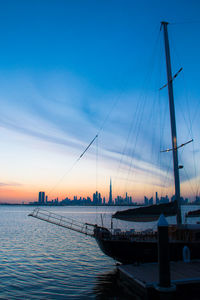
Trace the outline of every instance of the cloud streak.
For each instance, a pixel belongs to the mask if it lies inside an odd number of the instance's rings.
[[[168,136],[161,144],[160,136],[161,130],[159,122],[165,112],[160,115],[156,109],[149,109],[154,101],[151,96],[142,100],[135,91],[129,91],[121,93],[119,91],[106,93],[93,88],[85,80],[77,79],[69,74],[54,74],[45,79],[41,75],[41,80],[32,79],[27,76],[14,76],[10,79],[6,78],[2,79],[0,86],[2,90],[0,97],[2,109],[2,113],[0,117],[0,126],[14,133],[18,133],[24,136],[55,145],[65,147],[66,152],[74,152],[74,162],[94,137],[101,127],[105,118],[106,121],[100,134],[101,159],[106,161],[101,164],[106,166],[108,174],[115,168],[120,170],[119,178],[127,178],[126,180],[131,182],[148,180],[149,184],[165,187],[171,185],[173,180],[170,174],[172,170],[172,164],[171,155],[162,155],[162,159],[158,159],[160,149],[164,149],[170,142],[170,132],[163,127],[162,133]],[[88,156],[88,158],[94,160],[95,153],[94,144]],[[8,80],[13,88],[10,91]],[[138,175],[134,178],[133,172]],[[139,116],[143,111],[143,117]],[[139,106],[136,105],[139,100]],[[65,87],[65,79],[67,83]],[[22,86],[26,86],[25,90]]]
[[[22,186],[22,184],[21,183],[11,182],[0,182],[0,187],[13,187]]]

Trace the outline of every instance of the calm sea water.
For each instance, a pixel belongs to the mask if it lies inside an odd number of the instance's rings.
[[[0,230],[1,234],[0,251],[0,299],[128,299],[120,288],[116,282],[116,268],[114,260],[106,256],[101,252],[93,238],[27,216],[35,208],[30,206],[0,206]],[[44,208],[55,213],[76,219],[80,221],[101,224],[103,219],[103,225],[110,226],[110,215],[120,208],[114,207],[67,207],[50,207]],[[143,229],[148,228],[150,224],[128,224],[118,221],[116,227]],[[184,207],[184,211],[192,208],[190,207]],[[156,223],[151,223],[154,228]],[[194,205],[192,209],[198,209]]]

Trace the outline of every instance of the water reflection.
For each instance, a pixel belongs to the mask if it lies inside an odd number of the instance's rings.
[[[115,270],[100,274],[96,277],[96,281],[93,290],[93,292],[96,297],[95,299],[99,300],[108,299],[114,299],[119,300],[130,299],[134,300],[135,299],[139,300],[139,298],[134,297],[134,295],[129,295],[127,290],[126,292],[120,283],[120,279],[119,274],[117,268],[113,268]]]
[[[32,207],[22,206],[0,206],[0,220],[1,236],[0,259],[0,299],[73,299],[134,299],[134,295],[130,297],[122,287],[114,265],[114,260],[102,253],[94,239],[90,237],[38,220],[28,217],[28,214],[32,211]],[[104,225],[109,227],[110,221],[110,215],[118,208],[114,207],[103,207],[99,208],[93,207],[51,207],[52,212],[65,215],[70,213],[74,213],[72,217],[82,222],[87,222],[101,224],[100,212],[104,212]],[[117,228],[122,228],[120,222]],[[186,293],[183,293],[182,298],[184,297]],[[195,294],[200,295],[195,290]],[[185,207],[189,210],[191,207]],[[189,297],[186,299],[193,299]]]

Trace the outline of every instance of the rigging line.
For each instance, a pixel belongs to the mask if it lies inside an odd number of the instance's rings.
[[[159,168],[160,172],[160,176],[159,177],[162,184],[162,186],[160,182],[160,190],[161,196],[164,196],[164,190],[169,186],[171,186],[172,182],[171,178],[170,167],[171,163],[169,159],[165,161],[165,164],[163,164],[163,157],[165,156],[161,156],[159,151],[157,151],[157,164]],[[162,100],[161,96],[160,89],[156,89],[158,95],[159,111],[158,115],[159,121],[160,135],[160,139],[159,145],[160,143],[160,149],[164,148],[164,140],[161,138],[164,136],[164,132],[166,129],[166,119],[168,115],[168,102],[166,101],[160,101]],[[163,61],[162,54],[160,51],[159,77],[158,86],[161,86],[161,75],[163,72]],[[163,46],[164,45],[160,46],[163,47]],[[177,77],[176,73],[174,76],[176,75]]]
[[[106,123],[109,118],[109,117],[111,114],[111,113],[114,109],[117,104],[118,100],[119,102],[120,96],[119,96],[113,101],[113,105],[112,105],[110,110],[108,112],[102,123],[102,125],[100,127],[99,131],[97,132],[97,136],[98,136],[105,126]]]
[[[179,106],[179,110],[180,109],[182,113],[181,115],[183,118],[188,130],[188,135],[190,139],[190,141],[179,146],[177,149],[184,146],[184,145],[189,143],[193,141],[194,140],[190,138],[193,136],[192,130],[193,132],[192,128],[191,113],[189,103],[189,99],[187,91],[187,81],[185,81],[185,75],[183,71],[183,76],[181,76],[181,77],[184,82],[183,87],[184,85],[186,99],[187,111],[187,116],[189,120],[187,122],[186,119],[186,115],[184,111],[182,101],[181,102]],[[179,53],[175,50],[177,50],[175,46],[172,47],[172,48],[174,55],[176,58],[180,66],[182,64]],[[195,178],[196,176],[196,167],[194,153],[193,151],[193,160],[195,172]],[[176,45],[176,43],[174,39],[172,34],[171,38],[173,42],[172,45]],[[178,73],[174,74],[177,76],[179,72],[180,74],[181,68],[178,72]],[[194,148],[194,142],[193,144],[193,150]],[[168,152],[166,151],[160,151],[163,152]],[[169,151],[173,149],[168,149]],[[194,118],[192,118],[193,120],[194,122]],[[183,152],[183,148],[182,151],[180,152]],[[172,80],[174,79],[173,77]],[[185,168],[184,169],[185,171]]]
[[[188,174],[185,168],[183,170],[186,176],[186,178],[188,182],[188,183],[190,186],[190,188],[193,194],[195,194],[195,191],[191,182],[191,179]],[[181,163],[182,161],[180,156],[180,158]]]
[[[121,155],[120,161],[118,167],[116,171],[117,175],[116,174],[115,178],[117,181],[120,177],[120,173],[122,172],[122,168],[123,164],[126,164],[125,159],[130,159],[130,157],[132,154],[133,156],[136,151],[136,149],[128,153],[128,144],[133,135],[133,131],[135,127],[136,131],[135,129],[136,134],[139,130],[139,126],[138,123],[140,123],[140,120],[138,112],[141,111],[142,107],[144,110],[144,107],[139,106],[140,101],[137,101],[137,103],[134,115],[136,117],[132,119],[131,125],[129,128],[129,129],[125,144],[122,150]],[[144,79],[143,86],[145,86],[144,84],[145,82],[149,82],[149,78],[152,72],[151,73],[150,69],[153,69],[152,62],[155,55],[155,50],[157,47],[157,40],[159,39],[160,33],[161,32],[158,32],[158,36],[156,35],[157,36],[155,45],[153,51],[152,55],[152,59],[148,59],[151,63],[148,69],[150,71],[146,72],[146,75]],[[138,99],[142,99],[142,92],[138,98]],[[137,138],[134,138],[135,142],[134,144],[135,146],[137,142]],[[130,170],[129,170],[127,175],[127,179],[129,176]],[[126,185],[125,183],[124,190],[124,192],[127,188]],[[157,32],[157,25],[155,31]],[[147,100],[145,97],[145,101]],[[152,35],[155,36],[155,34]]]
[[[50,195],[55,188],[63,179],[74,167],[84,155],[93,143],[96,140],[100,133],[103,129],[104,128],[106,123],[109,118],[110,115],[120,98],[121,97],[117,97],[113,103],[112,107],[111,108],[108,112],[102,123],[102,124],[96,135],[86,148],[81,154],[75,161],[72,165],[65,173],[60,179],[49,192],[48,195]]]
[[[195,153],[194,147],[194,143],[192,143],[193,149],[193,156],[194,172],[194,178],[197,178],[197,174],[196,161],[194,151]],[[197,181],[196,184],[194,182],[194,187],[196,188],[193,188],[197,191],[195,192],[198,193],[199,187],[199,185]],[[188,175],[188,180],[191,186],[192,186],[192,180]],[[189,143],[194,140],[192,138],[192,140],[187,143]],[[181,154],[183,153],[183,149],[182,148]],[[184,170],[186,173],[185,169],[184,167]]]
[[[197,174],[196,159],[195,155],[194,142],[193,145],[193,161],[195,173],[195,178],[197,178]],[[196,182],[195,189],[197,194],[198,193],[199,187],[199,185],[197,181]]]
[[[74,162],[72,165],[65,173],[58,181],[48,193],[49,196],[55,188],[63,179],[70,171],[71,173],[71,171],[78,162],[84,155],[86,152],[90,147],[96,139],[98,137],[98,133],[89,144],[86,148],[81,154]]]
[[[193,21],[189,21],[181,22],[177,22],[169,23],[169,25],[178,25],[181,24],[179,25],[186,24],[191,24],[196,23],[200,23],[200,20],[197,20]]]
[[[194,120],[195,121],[197,116],[199,116],[199,112],[198,114],[199,110],[200,102],[198,102],[195,110],[192,118],[194,124]]]
[[[181,115],[183,118],[188,130],[190,139],[193,135],[192,130],[192,120],[194,120],[194,118],[191,118],[191,108],[189,104],[190,100],[188,94],[187,80],[186,80],[185,76],[185,72],[182,72],[182,74],[181,78],[183,81],[184,95],[186,100],[187,110],[187,114],[185,114],[183,107],[183,101],[179,102],[179,108],[182,113]],[[172,53],[178,62],[179,66],[180,65],[184,64],[182,63],[180,55],[178,51],[178,47],[176,47],[176,39],[174,39],[173,35],[171,35],[172,45],[172,49],[173,53]]]
[[[142,117],[144,114],[145,109],[147,101],[147,96],[144,97],[143,106],[141,103],[140,109],[142,113],[141,114],[139,118],[139,115],[137,116],[136,121],[137,127],[135,131],[136,133],[135,138],[133,151],[131,151],[131,155],[130,153],[131,159],[130,164],[128,170],[126,178],[127,178],[127,182],[131,174],[131,169],[135,168],[134,167],[134,159],[136,151],[136,145],[140,134],[142,121]],[[153,51],[151,63],[151,71],[149,67],[149,72],[147,73],[146,80],[150,78],[152,75],[153,71],[155,67],[154,59],[155,59],[157,47],[157,44],[160,38],[160,31],[158,31],[158,32],[155,45]],[[125,183],[124,190],[128,189],[127,188],[127,184],[128,182]],[[136,172],[134,175],[136,176]],[[141,96],[140,98],[142,98]]]
[[[145,108],[147,100],[147,97],[145,97],[143,103],[145,105],[141,105],[141,103],[139,109],[141,111],[138,115],[135,122],[137,127],[136,126],[135,135],[135,141],[133,149],[129,155],[130,160],[130,164],[128,169],[125,183],[124,188],[124,194],[127,190],[127,188],[128,180],[130,176],[131,172],[131,168],[133,167],[133,163],[136,151],[136,147],[137,141],[139,137],[141,128],[142,116],[144,113]],[[131,135],[133,131],[133,128],[131,128]],[[140,118],[139,116],[140,114]]]
[[[129,129],[128,136],[127,134],[126,142],[121,155],[120,161],[118,166],[116,179],[119,179],[120,177],[120,173],[124,159],[125,154],[126,150],[128,147],[128,143],[130,139],[133,129],[134,122],[135,123],[137,124],[138,115],[139,115],[138,112],[140,109],[139,104],[140,106],[140,102],[138,100],[136,107],[136,112],[135,114],[137,117],[132,119],[131,125]],[[144,107],[143,105],[142,107]]]
[[[158,128],[160,128],[160,132],[162,130],[161,121],[160,116],[161,118],[161,95],[157,90],[157,86],[160,86],[161,78],[161,72],[163,65],[161,62],[162,56],[162,54],[160,50],[160,46],[159,44],[158,55],[159,56],[158,63],[158,68],[157,66],[156,70],[158,73],[158,79],[157,81],[156,79],[154,91],[155,89],[155,98],[154,105],[152,105],[151,110],[149,114],[148,122],[147,123],[152,125],[152,130],[154,134],[152,135],[151,142],[151,146],[149,143],[149,148],[151,148],[151,152],[150,150],[149,153],[151,156],[151,160],[149,163],[157,169],[159,165],[158,163],[160,155],[159,156],[159,151],[155,151],[155,145],[157,144],[158,138],[157,134],[159,135],[159,131]],[[150,184],[152,184],[151,182],[152,180],[150,172],[148,172],[146,176],[146,182]],[[153,187],[157,189],[157,178],[155,184],[153,184]],[[159,170],[157,170],[157,177],[159,174]],[[161,139],[159,139],[159,142],[161,142]],[[160,118],[159,119],[159,120],[156,119]],[[160,126],[157,125],[160,124]],[[160,135],[160,136],[164,136],[162,135]]]
[[[98,204],[99,204],[100,196],[99,198],[98,185],[98,139],[96,139],[96,187],[97,199],[96,199]],[[96,224],[98,224],[97,205],[95,205],[96,207],[96,215],[95,213],[96,217]]]
[[[50,195],[55,188],[63,179],[74,167],[84,155],[96,139],[100,133],[103,129],[112,111],[116,105],[119,100],[119,98],[116,98],[111,108],[104,119],[100,128],[96,135],[86,148],[81,154],[75,161],[72,165],[65,173],[55,185],[49,192],[48,195]]]
[[[139,117],[138,111],[140,110],[139,103],[141,102],[137,101],[137,103],[134,115],[137,117],[135,118],[133,118],[131,124],[129,128],[128,135],[127,134],[126,142],[122,150],[121,155],[120,161],[117,168],[116,173],[115,179],[116,181],[118,180],[120,176],[120,172],[122,171],[122,167],[123,163],[125,160],[126,151],[128,148],[128,144],[133,132],[133,126],[135,122],[135,128],[137,123],[137,118],[139,122]],[[147,71],[146,77],[150,77]],[[153,56],[154,56],[155,49],[154,49],[152,57]],[[143,81],[148,81],[148,78],[144,78],[146,79]],[[143,98],[142,97],[140,94],[139,99]],[[155,43],[155,47],[153,48],[156,48],[157,43]],[[156,25],[156,30],[154,31],[157,31],[157,27]],[[152,59],[149,60],[152,62]],[[152,35],[155,36],[155,34]],[[149,72],[150,74],[152,73],[150,72]],[[160,34],[159,32],[158,35]],[[144,83],[143,84],[144,86]]]
[[[191,116],[192,115],[191,106],[188,104],[191,102],[190,97],[191,99],[191,95],[188,95],[188,85],[187,81],[185,77],[185,73],[183,71],[183,76],[181,76],[182,80],[183,80],[184,94],[186,99],[187,113],[186,115],[183,108],[184,107],[181,100],[181,104],[179,107],[182,112],[181,116],[182,116],[187,127],[188,131],[188,140],[190,137],[190,139],[194,136],[193,131],[193,125],[198,114],[198,109],[199,103],[198,105],[194,111],[196,112]],[[192,144],[193,150],[193,164],[194,168],[195,178],[197,177],[197,166],[194,151],[195,144],[194,143]],[[179,65],[182,65],[181,58],[180,60],[180,55],[177,51],[177,47],[172,47],[173,51],[179,63]],[[198,192],[198,183],[195,184],[195,188]],[[175,41],[174,39],[172,45],[176,45]],[[173,36],[170,38],[173,39]]]
[[[167,110],[168,105],[167,101],[162,101],[161,94],[160,92],[157,92],[158,98],[159,111],[158,116],[159,125],[158,128],[160,129],[159,132],[159,147],[160,149],[164,147],[162,145],[164,142],[162,138],[164,135],[164,133],[166,125],[166,118],[168,114],[168,108]],[[163,171],[163,162],[162,157],[159,152],[158,150],[157,153],[157,164],[160,171],[160,177],[159,175],[160,182],[164,181],[163,186],[164,184],[164,188],[166,188],[167,177],[168,175],[168,169],[166,173],[165,168]],[[164,69],[162,52],[160,50],[159,57],[159,63],[158,74],[159,78],[158,82],[158,86],[161,86],[162,77],[161,74],[164,74],[163,68]],[[161,186],[158,192],[163,193],[163,189]],[[161,45],[160,48],[161,50]],[[163,174],[164,172],[164,176]]]
[[[98,154],[99,156],[98,149],[99,151],[98,144],[98,137],[96,140],[96,191],[98,191]]]
[[[186,87],[187,87],[187,85],[185,81],[184,87],[186,91],[186,102],[188,115],[189,119],[189,123],[190,127],[188,126],[187,126],[188,128],[188,135],[191,139],[191,136],[194,136],[193,131],[193,126],[192,126],[194,123],[194,118],[195,117],[191,118],[191,112],[189,104],[189,98]],[[192,148],[193,146],[193,163],[195,175],[195,177],[197,177],[197,173],[196,160],[195,156],[194,152],[195,153],[194,149],[195,145],[193,142]],[[197,192],[198,190],[198,183],[196,183],[195,188]],[[185,114],[184,117],[186,125],[187,125],[186,121]],[[192,121],[193,119],[193,123]],[[183,78],[184,80],[184,77]]]
[[[183,76],[181,76],[181,77],[184,82],[183,86],[184,86],[186,98],[186,103],[188,107],[187,111],[187,115],[189,119],[189,126],[186,119],[186,115],[185,115],[182,102],[180,102],[179,108],[182,113],[181,115],[183,118],[188,130],[191,139],[192,133],[192,127],[191,116],[190,108],[188,104],[188,94],[186,89],[187,83],[185,80],[185,76],[183,71]],[[172,46],[172,50],[174,54],[174,55],[178,61],[180,66],[182,63],[180,57],[180,56],[177,52],[175,47],[173,46]],[[183,69],[184,68],[180,68],[180,70],[175,74],[171,80],[172,81],[174,80]],[[176,45],[175,40],[174,41],[173,36],[171,36],[172,44],[173,45]],[[163,87],[158,90],[164,89],[163,88],[168,85],[164,85]]]
[[[172,186],[173,179],[172,174],[173,173],[171,169],[171,160],[169,156],[168,161],[167,159],[164,167],[164,169],[165,175],[163,175],[164,179],[163,177],[163,184],[164,188],[166,188],[170,186]],[[174,190],[173,193],[174,195]],[[163,155],[162,157],[164,157]],[[162,161],[163,163],[163,160]]]
[[[168,156],[168,160],[163,161],[163,158],[167,156],[161,156],[159,151],[157,152],[160,171],[161,171],[160,180],[162,181],[164,189],[165,189],[170,185],[171,187],[171,174],[170,170],[171,162],[170,158]],[[163,104],[163,109],[161,109],[161,100],[160,102],[160,118],[159,122],[160,124],[160,148],[161,150],[164,146],[164,142],[162,139],[163,135],[164,137],[164,132],[166,129],[166,120],[168,113],[168,102],[166,101],[165,100]],[[162,93],[158,92],[158,98],[161,99],[161,94]],[[162,195],[163,193],[163,189],[161,189]],[[162,174],[162,170],[163,172],[165,174]],[[164,161],[164,166],[163,164]]]

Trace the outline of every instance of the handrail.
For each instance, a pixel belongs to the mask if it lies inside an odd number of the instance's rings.
[[[71,218],[67,218],[63,216],[38,208],[35,208],[32,213],[29,214],[29,216],[57,225],[80,233],[94,237],[94,231],[93,226],[79,221],[75,220]]]

